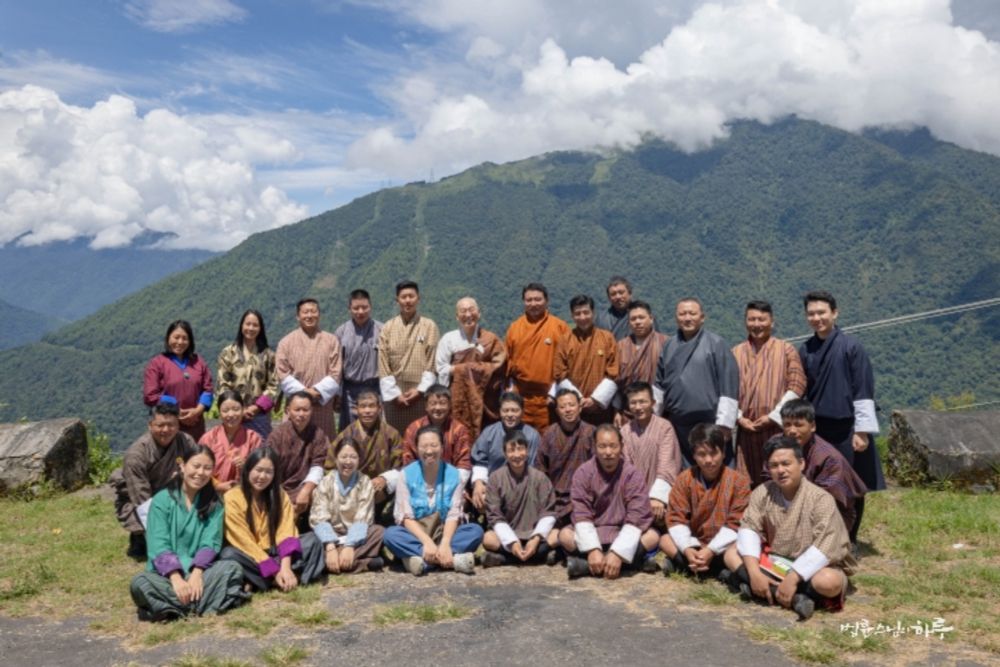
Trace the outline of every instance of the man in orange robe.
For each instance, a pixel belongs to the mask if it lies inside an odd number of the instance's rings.
[[[617,344],[612,331],[594,327],[594,300],[586,295],[577,295],[569,302],[575,326],[573,330],[565,333],[557,339],[553,367],[553,379],[559,388],[568,388],[576,390],[582,398],[582,418],[589,423],[596,425],[611,421],[610,405],[617,391],[616,379],[619,369],[617,358]]]
[[[549,392],[553,384],[553,364],[556,341],[570,330],[566,323],[548,312],[548,293],[544,285],[537,283],[530,283],[523,288],[524,314],[511,324],[506,335],[506,345],[508,353],[507,377],[512,389],[521,395],[524,400],[524,422],[541,431],[550,424],[549,401]]]

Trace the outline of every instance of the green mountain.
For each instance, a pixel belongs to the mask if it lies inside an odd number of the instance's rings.
[[[673,304],[682,296],[697,295],[706,306],[709,327],[735,343],[743,337],[742,308],[749,298],[768,298],[775,306],[779,335],[807,333],[800,298],[807,289],[828,288],[840,298],[842,326],[957,304],[1000,293],[1000,159],[959,149],[916,133],[852,134],[811,122],[790,119],[767,126],[748,121],[732,124],[730,137],[705,151],[689,155],[653,138],[631,151],[559,152],[504,165],[484,164],[440,181],[382,190],[295,225],[255,235],[228,253],[144,289],[29,346],[0,355],[0,420],[76,414],[92,419],[121,448],[142,429],[141,377],[144,363],[161,348],[166,323],[180,316],[193,321],[199,350],[211,359],[234,334],[240,312],[251,306],[264,312],[272,345],[294,324],[294,303],[305,294],[320,298],[328,329],[345,319],[347,292],[362,285],[374,295],[376,315],[384,319],[393,314],[392,285],[403,277],[420,281],[425,311],[445,330],[455,327],[453,305],[462,294],[476,295],[484,309],[484,325],[500,333],[520,311],[520,288],[526,281],[541,280],[549,287],[554,311],[565,318],[569,297],[581,291],[601,298],[607,277],[618,272],[629,276],[669,331]],[[979,401],[1000,398],[1000,312],[985,310],[861,334],[876,366],[879,402],[885,408],[926,405],[930,396],[972,390]]]
[[[0,320],[3,324],[0,334],[0,350],[16,347],[31,342],[40,340],[44,334],[55,329],[64,324],[62,320],[19,307],[0,299]]]

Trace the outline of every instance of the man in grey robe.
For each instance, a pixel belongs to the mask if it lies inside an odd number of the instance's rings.
[[[608,308],[597,313],[595,319],[595,327],[611,331],[616,341],[620,341],[631,333],[629,325],[629,311],[628,306],[633,300],[633,289],[631,284],[625,277],[617,275],[610,278],[606,289],[609,303]],[[658,324],[654,318],[653,331],[660,332]]]
[[[739,369],[730,347],[719,335],[704,329],[705,315],[700,301],[692,297],[680,299],[676,307],[677,335],[669,339],[663,348],[658,365],[654,391],[656,402],[663,406],[663,414],[675,429],[686,467],[694,465],[688,437],[691,429],[698,423],[713,423],[732,431],[738,415]],[[733,460],[732,444],[728,443],[725,460],[728,466]]]
[[[342,395],[334,400],[340,402],[338,431],[342,431],[357,418],[356,406],[358,393],[365,389],[379,390],[378,356],[377,344],[383,323],[371,317],[372,308],[370,294],[361,288],[351,291],[349,298],[349,310],[352,318],[339,326],[334,333],[341,343],[342,367]],[[327,434],[332,439],[336,434]]]

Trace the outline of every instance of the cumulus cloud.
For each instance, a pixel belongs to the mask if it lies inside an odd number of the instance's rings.
[[[125,3],[125,10],[127,15],[141,25],[155,31],[168,33],[189,31],[203,26],[243,20],[247,15],[246,10],[229,0],[132,0]]]
[[[164,235],[160,247],[227,250],[250,234],[297,221],[308,213],[305,207],[290,200],[281,189],[258,182],[254,169],[257,163],[281,163],[298,159],[293,143],[268,131],[267,127],[239,117],[185,117],[161,108],[140,115],[131,99],[114,95],[89,107],[69,106],[54,92],[34,85],[0,93],[0,244],[16,241],[25,246],[85,237],[94,248],[125,246],[142,233]]]
[[[454,31],[467,42],[465,76],[440,77],[433,66],[403,75],[387,97],[399,111],[396,120],[373,129],[350,147],[349,163],[405,177],[434,169],[443,174],[480,162],[516,159],[551,150],[634,144],[650,132],[694,151],[725,135],[727,120],[747,118],[768,122],[791,113],[853,131],[869,126],[928,126],[938,138],[1000,155],[1000,129],[992,115],[1000,105],[1000,44],[953,22],[948,0],[724,0],[712,2],[648,5],[652,25],[668,25],[662,37],[624,64],[616,60],[616,44],[627,42],[628,30],[615,37],[615,20],[606,13],[627,14],[616,6],[590,15],[576,7],[581,17],[560,28],[562,37],[543,39],[532,57],[525,58],[517,26],[534,35],[535,24],[548,27],[559,4],[517,1],[521,13],[503,11],[508,5],[467,0],[414,0],[405,4],[407,15],[435,29]],[[503,16],[479,15],[473,10],[480,3]],[[581,51],[580,40],[593,35],[594,51]]]

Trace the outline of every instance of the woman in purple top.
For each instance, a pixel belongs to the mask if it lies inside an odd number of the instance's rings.
[[[168,326],[164,341],[164,351],[151,359],[144,372],[143,391],[144,404],[151,407],[161,402],[174,403],[179,406],[181,430],[197,440],[205,433],[204,412],[213,406],[213,388],[211,372],[204,360],[195,353],[195,340],[191,326],[186,320],[176,320]]]

